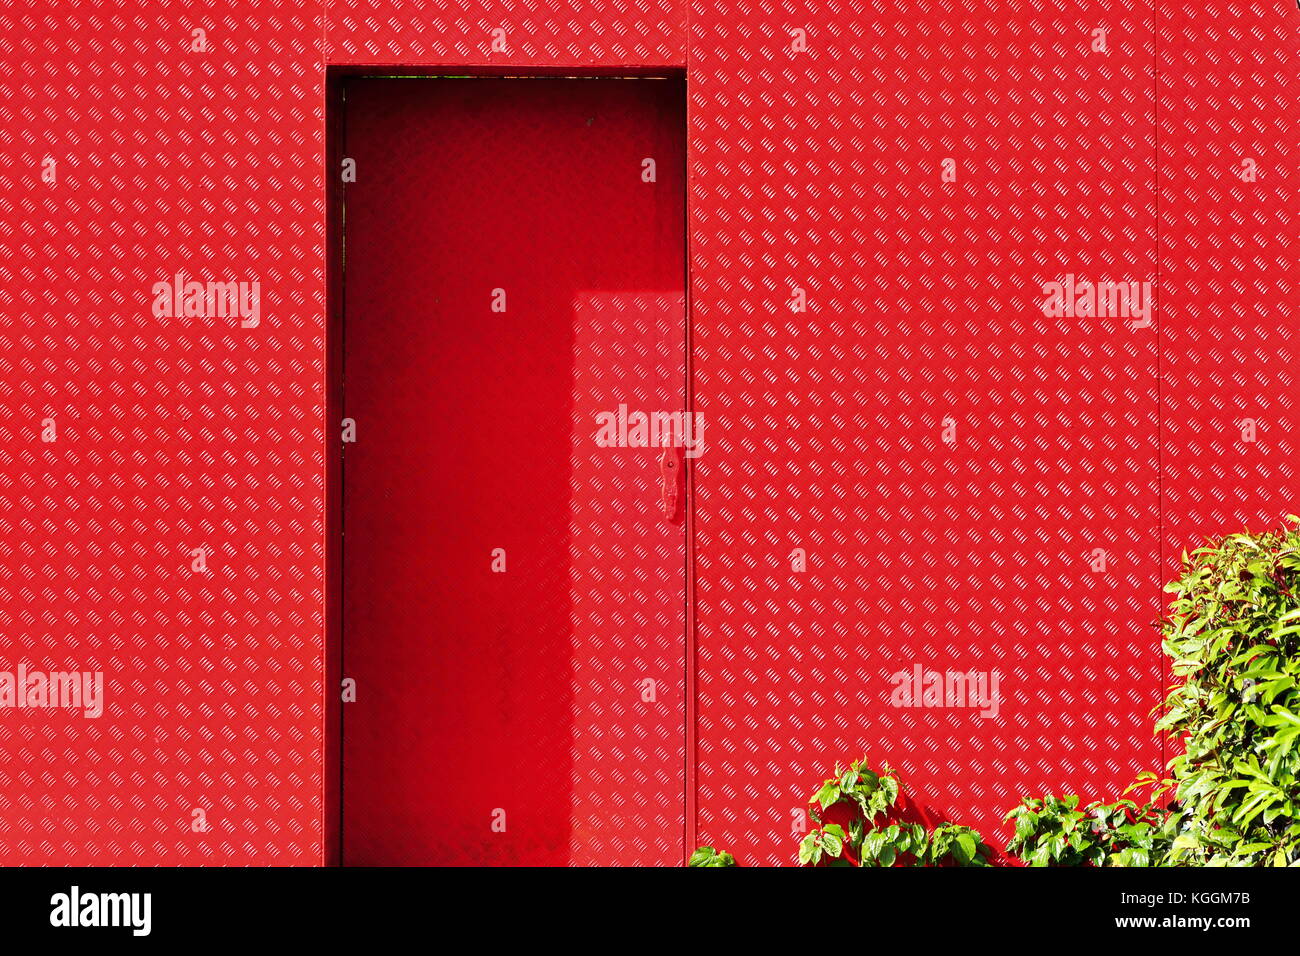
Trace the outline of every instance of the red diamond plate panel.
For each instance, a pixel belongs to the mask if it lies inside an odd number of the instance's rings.
[[[894,764],[934,815],[972,824],[991,837],[1020,792],[1066,787],[1091,794],[1160,759],[1145,716],[1157,699],[1159,663],[1150,629],[1157,598],[1157,366],[1155,333],[1117,314],[1045,315],[1046,284],[1073,276],[1100,281],[1154,281],[1155,215],[1151,8],[1021,3],[1016,14],[906,4],[886,10],[857,5],[724,3],[692,6],[690,59],[693,313],[697,402],[715,438],[698,471],[699,842],[741,849],[751,862],[790,862],[794,813],[833,761],[863,754]],[[1000,688],[996,707],[899,706],[893,690],[916,670],[973,673]]]
[[[1289,3],[1146,4],[1013,2],[994,11],[836,2],[614,2],[429,5],[400,0],[321,4],[66,1],[0,9],[0,214],[0,476],[0,668],[102,672],[105,715],[34,709],[0,711],[0,863],[300,863],[323,859],[324,213],[324,64],[583,68],[687,65],[695,394],[709,437],[696,471],[697,761],[688,830],[753,862],[789,862],[791,815],[827,764],[863,751],[897,765],[929,809],[998,835],[1001,812],[1022,792],[1062,786],[1101,796],[1134,770],[1160,762],[1146,713],[1163,689],[1151,622],[1179,551],[1209,534],[1272,523],[1296,505],[1294,376],[1298,11]],[[998,709],[894,706],[896,677],[915,669],[999,674]],[[184,309],[185,282],[259,283],[256,325],[242,307]],[[678,785],[658,769],[635,784],[652,817],[676,825],[645,780]],[[182,273],[182,300],[169,316],[153,287]],[[1091,310],[1078,282],[1125,284]],[[1043,307],[1053,283],[1069,278],[1070,308]],[[599,837],[588,844],[616,856],[643,852]],[[671,762],[672,744],[653,738],[646,751]]]
[[[613,66],[681,66],[685,59],[684,7],[681,0],[584,0],[580,3],[545,0],[523,3],[506,0],[456,0],[450,3],[425,3],[414,0],[364,0],[330,4],[327,42],[331,64],[372,64],[608,67]]]
[[[1294,5],[1214,2],[1190,8],[1165,8],[1160,17],[1160,271],[1162,311],[1162,503],[1166,573],[1172,573],[1179,554],[1211,536],[1274,525],[1287,513],[1300,513],[1300,475],[1297,471],[1297,321],[1300,317],[1300,288],[1297,284],[1300,212],[1300,95],[1295,84],[1300,62],[1300,13]]]
[[[99,671],[105,684],[103,716],[29,708],[0,713],[0,862],[11,864],[179,864],[317,863],[323,858],[323,417],[322,18],[318,6],[243,2],[70,3],[7,4],[0,13],[0,114],[5,133],[0,152],[0,368],[4,413],[0,418],[0,670]],[[200,295],[188,311],[157,288],[190,282],[245,283],[248,309]]]

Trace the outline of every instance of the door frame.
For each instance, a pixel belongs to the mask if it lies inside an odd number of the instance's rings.
[[[340,172],[344,153],[345,81],[350,78],[389,79],[489,78],[493,79],[568,78],[575,80],[609,78],[680,80],[685,91],[684,196],[684,283],[685,413],[696,414],[692,293],[694,237],[691,214],[691,105],[685,67],[612,67],[585,69],[558,67],[501,68],[447,64],[414,67],[327,65],[325,76],[325,149],[323,157],[326,207],[326,293],[324,410],[325,514],[324,570],[325,618],[324,794],[325,863],[329,866],[344,866],[342,857],[343,747],[344,710],[341,692],[343,673],[343,532],[344,472],[342,435],[343,381],[346,199]],[[683,456],[685,547],[684,747],[683,792],[684,838],[683,865],[698,843],[697,820],[697,638],[695,576],[696,523],[695,496],[697,459]]]

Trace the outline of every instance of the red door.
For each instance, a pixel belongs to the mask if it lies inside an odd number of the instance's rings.
[[[685,415],[684,93],[680,81],[648,79],[427,79],[353,79],[345,83],[343,153],[355,163],[355,182],[345,184],[342,414],[355,424],[355,441],[345,444],[342,475],[342,660],[356,699],[343,705],[342,858],[345,864],[678,864],[683,856],[685,541],[679,465],[703,448],[700,426]]]

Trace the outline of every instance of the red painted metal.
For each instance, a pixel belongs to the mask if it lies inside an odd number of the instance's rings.
[[[49,710],[0,710],[0,862],[7,864],[313,864],[323,858],[325,715],[323,614],[324,284],[322,16],[318,7],[289,5],[269,15],[263,3],[6,3],[0,12],[0,392],[0,669],[95,670],[105,675],[104,716]],[[226,317],[155,318],[153,286],[182,270],[195,279],[260,282],[260,322],[254,329]],[[53,441],[41,441],[46,418],[54,424]]]
[[[1260,0],[1179,5],[1015,2],[992,10],[921,5],[699,3],[648,0],[432,5],[385,0],[268,10],[266,4],[72,0],[0,9],[0,212],[0,666],[104,670],[110,705],[98,720],[52,711],[0,712],[0,863],[318,863],[327,857],[328,739],[324,476],[338,422],[326,412],[325,66],[481,70],[687,68],[694,396],[710,440],[685,477],[679,517],[694,536],[695,629],[687,642],[686,840],[730,846],[747,862],[789,862],[791,816],[827,763],[865,751],[900,766],[929,812],[973,823],[996,840],[1002,811],[1022,792],[1059,786],[1098,796],[1162,756],[1146,728],[1165,681],[1150,625],[1179,552],[1209,534],[1272,523],[1296,506],[1294,372],[1298,10]],[[1042,282],[1065,275],[1156,281],[1159,301],[1151,326],[1046,317],[1036,303]],[[890,705],[890,677],[914,665],[999,670],[1006,697],[997,717]],[[151,315],[151,285],[182,270],[200,278],[261,281],[261,323]],[[598,306],[623,323],[657,298]],[[655,469],[649,474],[647,519],[664,524]],[[206,573],[193,571],[192,549],[209,548]]]
[[[696,473],[700,842],[751,849],[750,862],[788,862],[800,806],[833,762],[862,755],[896,766],[928,813],[1001,834],[1000,815],[1023,794],[1063,788],[1097,795],[1160,760],[1146,715],[1159,696],[1159,654],[1150,628],[1158,600],[1156,333],[1117,320],[1045,318],[1041,284],[1069,272],[1116,279],[1154,278],[1154,134],[1150,18],[1127,14],[1112,25],[1108,53],[1090,54],[1090,27],[1106,8],[1023,8],[1021,17],[930,5],[840,10],[819,4],[775,18],[764,7],[722,4],[692,16],[692,42],[708,41],[707,63],[691,61],[692,295],[697,404],[718,436]],[[894,677],[917,668],[997,675],[1003,700],[995,716],[974,708],[894,706]],[[1088,561],[1098,547],[1113,556],[1101,574]]]
[[[1297,368],[1300,364],[1296,335],[1300,304],[1296,265],[1300,255],[1300,141],[1295,84],[1299,45],[1300,10],[1277,6],[1217,4],[1203,12],[1163,8],[1159,23],[1160,264],[1162,325],[1161,404],[1162,512],[1166,571],[1172,571],[1180,552],[1214,536],[1272,523],[1287,513],[1300,514],[1300,475],[1297,468]]]
[[[684,410],[684,101],[681,80],[470,79],[345,80],[344,153],[357,164],[357,183],[346,187],[343,414],[356,422],[358,441],[345,447],[343,483],[344,676],[357,682],[357,701],[344,706],[343,855],[344,863],[680,863],[683,851],[684,534],[662,511],[661,447],[636,447],[635,416]],[[603,414],[619,418],[618,446],[599,444]]]
[[[678,0],[537,0],[524,4],[508,0],[458,0],[453,4],[413,3],[408,0],[352,0],[346,3],[330,3],[326,34],[329,63],[343,65],[480,65],[508,71],[520,67],[682,67],[685,62],[686,5]]]

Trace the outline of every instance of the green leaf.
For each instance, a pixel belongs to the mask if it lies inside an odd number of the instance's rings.
[[[688,867],[694,867],[701,866],[716,854],[716,850],[712,847],[706,846],[702,846],[694,851],[691,855],[688,862]]]
[[[814,799],[820,806],[823,811],[840,800],[840,789],[834,781],[827,781],[815,796]]]
[[[807,865],[816,862],[815,856],[819,857],[820,851],[814,834],[808,834],[800,844],[798,852],[798,860],[801,865]]]
[[[964,866],[968,864],[975,858],[977,847],[976,841],[968,832],[958,835],[952,849],[952,853],[957,862]]]

